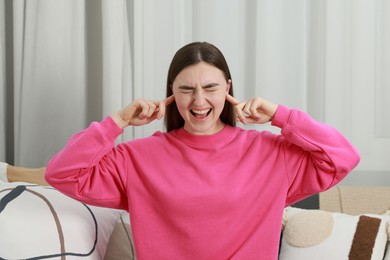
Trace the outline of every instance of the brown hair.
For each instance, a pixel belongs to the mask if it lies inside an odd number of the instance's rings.
[[[202,62],[202,61],[214,66],[222,71],[227,81],[232,78],[226,61],[222,53],[218,48],[211,44],[206,42],[194,42],[184,46],[177,51],[172,60],[168,72],[166,90],[166,97],[173,95],[172,86],[177,75],[186,67]],[[181,116],[174,101],[171,104],[167,106],[164,121],[167,132],[180,128],[184,126],[184,120]],[[236,124],[233,105],[227,101],[226,101],[222,112],[220,118],[223,123],[233,126]],[[233,86],[232,82],[228,93],[233,96]]]

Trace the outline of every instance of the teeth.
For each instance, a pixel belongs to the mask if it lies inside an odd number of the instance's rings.
[[[208,109],[204,110],[192,110],[193,113],[198,114],[204,114],[208,112],[210,110]]]

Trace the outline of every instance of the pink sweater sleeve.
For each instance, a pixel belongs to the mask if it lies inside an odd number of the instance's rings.
[[[125,171],[126,164],[120,161],[124,161],[123,154],[120,149],[113,149],[115,144],[115,139],[124,131],[117,126],[111,117],[106,117],[101,123],[94,122],[86,129],[78,133],[71,138],[63,149],[50,160],[47,166],[45,176],[47,182],[69,196],[92,205],[103,206],[109,206],[114,208],[127,209],[126,192],[126,176]],[[104,155],[109,155],[110,159],[105,159]]]
[[[288,198],[286,204],[290,205],[314,193],[326,190],[340,182],[360,161],[360,156],[356,148],[338,131],[330,126],[314,120],[304,112],[297,110],[291,110],[279,104],[277,112],[271,124],[281,128],[281,135],[288,141],[284,143],[286,153],[284,157],[289,184]],[[295,149],[303,149],[307,153],[294,152]],[[299,157],[307,157],[306,159],[298,158]]]
[[[125,209],[127,208],[126,188],[128,167],[131,163],[128,151],[124,151],[125,146],[118,146],[114,149],[116,138],[123,132],[109,116],[100,123],[92,123],[90,127],[73,136],[62,150],[49,161],[45,175],[47,182],[69,196],[89,204]],[[325,124],[315,121],[303,111],[291,110],[280,104],[271,124],[282,129],[280,138],[283,158],[288,184],[287,205],[291,204],[310,195],[327,189],[335,185],[341,180],[358,164],[360,157],[355,147],[341,134],[335,129]],[[269,168],[272,172],[272,164]]]

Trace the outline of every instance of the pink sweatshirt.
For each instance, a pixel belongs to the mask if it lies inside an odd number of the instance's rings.
[[[194,136],[181,129],[166,133],[157,132],[150,137],[134,140],[115,146],[115,139],[123,132],[109,116],[100,123],[92,123],[90,127],[72,137],[63,149],[47,164],[46,179],[50,184],[69,196],[89,204],[129,210],[137,257],[142,259],[277,259],[283,208],[315,193],[326,190],[337,183],[358,164],[360,158],[356,149],[335,129],[311,119],[306,113],[279,105],[272,124],[282,129],[280,136],[264,131],[244,130],[238,127],[225,126],[221,132],[208,136]]]

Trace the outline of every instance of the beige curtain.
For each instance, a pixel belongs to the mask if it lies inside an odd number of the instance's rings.
[[[66,0],[15,0],[2,2],[1,11],[2,16],[7,18],[6,28],[7,37],[12,37],[12,45],[2,45],[2,54],[11,55],[13,67],[5,69],[3,56],[2,74],[1,97],[6,100],[7,110],[0,115],[7,118],[7,128],[12,129],[13,136],[3,128],[0,136],[7,140],[2,151],[2,159],[17,164],[31,167],[45,165],[52,155],[60,149],[71,135],[87,126],[91,121],[100,120],[111,111],[121,108],[123,100],[131,100],[131,60],[126,1]],[[4,92],[11,88],[13,92]],[[3,36],[6,30],[2,28]]]

